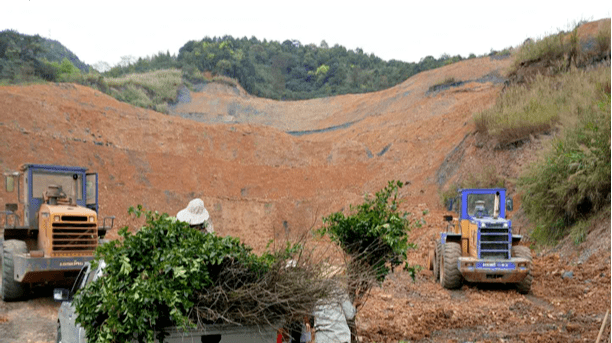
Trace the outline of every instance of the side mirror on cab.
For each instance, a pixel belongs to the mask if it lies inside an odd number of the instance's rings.
[[[511,199],[507,199],[506,202],[506,211],[513,211],[513,200]]]
[[[70,300],[70,292],[68,289],[62,288],[57,288],[55,289],[54,290],[54,300],[58,302],[61,302]]]

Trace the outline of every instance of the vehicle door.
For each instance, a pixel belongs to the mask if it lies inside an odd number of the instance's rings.
[[[62,340],[64,342],[68,342],[81,343],[86,342],[84,329],[80,325],[76,324],[76,313],[72,299],[69,301],[65,301],[61,304],[58,316],[60,321]],[[71,299],[77,291],[84,287],[91,273],[92,275],[90,264],[86,263],[80,272],[70,292]]]
[[[86,189],[86,207],[91,209],[98,213],[98,173],[86,173],[86,183],[85,187]]]

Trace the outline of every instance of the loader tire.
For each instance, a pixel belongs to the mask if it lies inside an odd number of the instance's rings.
[[[24,296],[27,286],[14,280],[14,255],[17,254],[27,253],[26,243],[24,241],[16,240],[8,240],[3,242],[2,278],[2,282],[0,291],[3,301],[12,301],[17,300]]]
[[[441,245],[440,241],[436,241],[435,251],[434,256],[434,260],[433,273],[434,281],[437,282],[440,278],[440,263]]]
[[[441,248],[442,251],[440,255],[440,282],[444,288],[451,289],[455,289],[460,287],[462,282],[462,276],[458,267],[458,260],[462,253],[460,244],[455,242],[446,242]]]
[[[511,251],[512,257],[525,258],[529,260],[529,269],[526,277],[520,282],[516,284],[517,291],[522,294],[528,294],[530,291],[533,279],[532,272],[532,258],[531,251],[529,247],[523,246],[513,246]]]

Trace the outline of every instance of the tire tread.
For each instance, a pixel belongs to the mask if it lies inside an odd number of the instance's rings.
[[[530,263],[530,267],[527,275],[522,281],[517,283],[516,287],[519,293],[523,294],[527,294],[530,292],[533,279],[532,270],[532,258],[531,251],[529,247],[523,246],[513,246],[511,252],[513,257],[527,258]]]
[[[455,289],[460,287],[462,283],[462,275],[458,268],[458,260],[461,255],[461,248],[460,244],[453,242],[447,242],[442,248],[444,256],[444,265],[439,267],[444,268],[444,278],[441,277],[441,283],[444,288],[451,289]]]
[[[21,283],[15,281],[13,277],[14,273],[14,254],[27,253],[27,247],[24,241],[16,240],[8,240],[3,242],[2,275],[2,283],[0,291],[3,301],[10,301],[17,300],[24,296],[26,287]]]

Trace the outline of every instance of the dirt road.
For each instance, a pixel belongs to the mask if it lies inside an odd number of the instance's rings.
[[[388,279],[381,288],[375,289],[369,302],[359,313],[359,328],[366,342],[531,342],[594,342],[603,320],[606,310],[610,308],[610,249],[608,245],[593,253],[583,250],[581,254],[571,247],[554,251],[534,253],[534,279],[531,293],[522,296],[509,285],[464,285],[460,290],[446,290],[432,280],[432,271],[421,271],[413,283],[407,272],[397,272]],[[411,236],[422,246],[409,254],[409,260],[425,266],[426,239],[431,231],[425,228],[413,231]],[[609,220],[600,227],[599,237],[610,237]],[[603,341],[609,342],[610,330],[608,325]]]
[[[55,342],[57,323],[57,312],[60,305],[52,300],[52,289],[39,289],[29,300],[21,302],[11,302],[7,303],[0,300],[0,342],[5,343],[16,343]]]
[[[422,270],[413,282],[407,272],[398,270],[390,276],[380,288],[375,288],[366,304],[360,311],[357,318],[358,327],[363,342],[552,342],[594,342],[606,311],[610,306],[610,252],[599,251],[580,264],[565,261],[556,253],[550,253],[543,257],[535,257],[534,279],[532,293],[525,295],[518,294],[511,286],[493,285],[465,285],[459,290],[447,290],[432,281],[432,272]],[[58,303],[53,301],[49,290],[39,290],[38,297],[24,302],[5,303],[0,300],[0,342],[55,342]],[[422,248],[410,253],[410,262],[424,265],[423,251],[427,248],[425,243]],[[601,342],[611,342],[609,325]],[[572,271],[571,278],[562,276]]]

